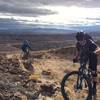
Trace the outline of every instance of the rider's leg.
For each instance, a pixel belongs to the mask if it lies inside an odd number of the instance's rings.
[[[96,73],[97,69],[97,55],[95,54],[91,54],[89,57],[89,69],[93,70],[92,71],[92,73],[93,79],[96,79],[97,75]],[[96,95],[96,83],[98,83],[94,80],[93,81],[93,89],[92,94],[95,95]]]
[[[26,48],[26,58],[29,57],[29,48]]]
[[[26,49],[22,52],[24,52],[23,57],[25,59],[27,59],[29,55],[29,49],[28,48],[24,48]]]

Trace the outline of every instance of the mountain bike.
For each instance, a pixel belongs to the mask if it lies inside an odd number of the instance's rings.
[[[79,68],[78,71],[73,71],[65,74],[64,78],[62,79],[61,86],[61,92],[64,98],[64,100],[92,100],[93,91],[96,92],[96,91],[93,87],[93,78],[92,71],[90,70],[86,67],[86,63],[81,63]]]

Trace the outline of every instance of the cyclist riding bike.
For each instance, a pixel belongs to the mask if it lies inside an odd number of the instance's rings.
[[[22,56],[23,58],[27,58],[29,55],[29,50],[31,50],[31,48],[28,41],[26,40],[25,40],[22,45],[21,47],[23,54]]]
[[[92,69],[92,74],[95,79],[97,76],[96,72],[97,70],[97,55],[99,51],[100,53],[100,49],[97,45],[92,38],[92,37],[87,34],[86,34],[83,32],[78,32],[76,35],[77,44],[76,42],[77,53],[74,59],[73,60],[74,63],[78,61],[80,58],[80,63],[85,62],[87,63],[89,60],[89,65],[88,67],[91,71]],[[96,81],[94,81],[93,84],[93,89],[92,93],[95,97],[96,93]]]

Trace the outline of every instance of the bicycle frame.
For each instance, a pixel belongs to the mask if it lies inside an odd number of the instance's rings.
[[[82,84],[84,77],[90,77],[88,78],[92,79],[92,75],[91,71],[86,68],[86,64],[82,64],[79,66],[81,66],[78,70],[79,73],[77,79],[76,89],[82,89]]]

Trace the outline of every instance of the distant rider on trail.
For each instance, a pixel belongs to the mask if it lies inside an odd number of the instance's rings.
[[[27,58],[29,55],[29,50],[31,50],[31,48],[29,43],[26,39],[21,46],[21,49],[23,53],[22,57],[25,58],[23,57]]]

